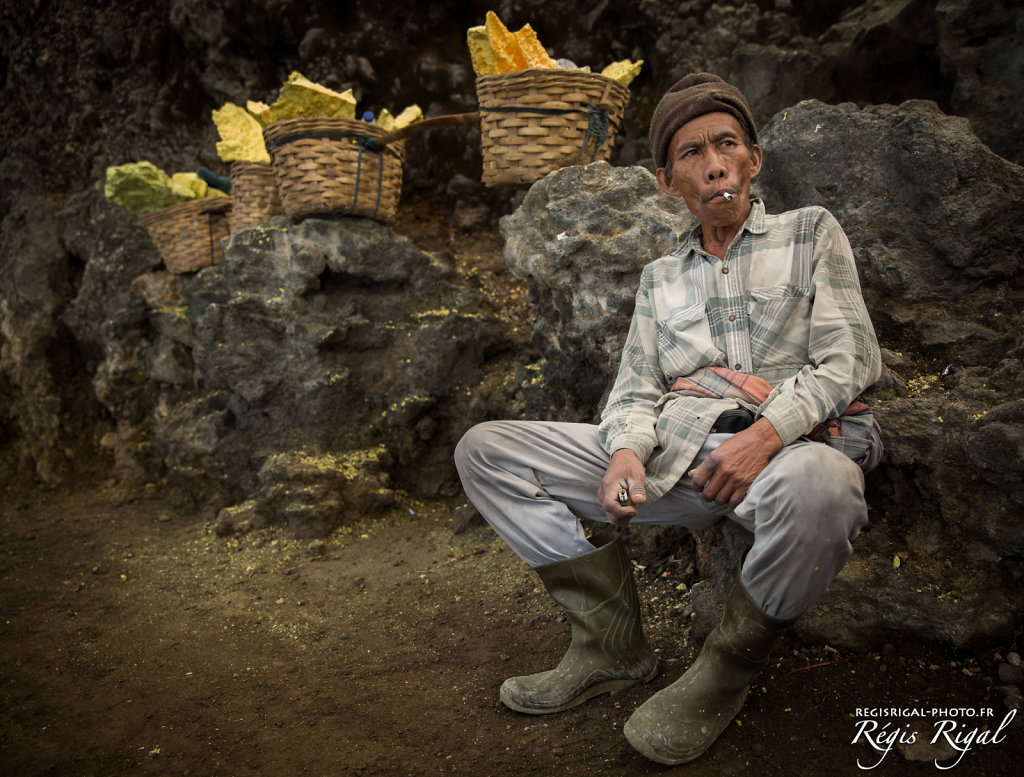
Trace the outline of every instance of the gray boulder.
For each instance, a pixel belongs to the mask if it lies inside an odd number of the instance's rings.
[[[147,354],[149,384],[176,384],[180,393],[154,408],[152,442],[173,480],[184,483],[206,510],[218,515],[220,530],[230,533],[285,522],[296,536],[321,536],[338,525],[393,504],[400,490],[427,496],[452,495],[459,490],[450,455],[462,431],[485,415],[487,405],[515,414],[515,395],[496,377],[515,370],[515,354],[525,347],[476,285],[455,273],[450,254],[424,252],[387,227],[367,219],[308,220],[298,225],[283,217],[224,239],[225,263],[198,272],[183,282],[157,273],[136,279],[135,286],[148,302],[154,336]]]
[[[528,414],[549,415],[553,412],[573,420],[588,420],[610,387],[609,367],[616,364],[633,309],[638,277],[643,266],[676,247],[680,236],[695,222],[683,203],[660,192],[651,174],[639,167],[616,169],[603,162],[556,171],[533,186],[515,213],[502,219],[499,226],[506,240],[503,257],[512,273],[528,282],[537,315],[533,338],[546,359],[538,366],[539,378],[530,384],[527,406]]]

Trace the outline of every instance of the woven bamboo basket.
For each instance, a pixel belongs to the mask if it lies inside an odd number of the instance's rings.
[[[146,229],[161,255],[168,270],[176,274],[195,271],[207,266],[223,263],[224,259],[220,241],[229,235],[229,221],[232,202],[230,197],[205,197],[187,201],[141,215],[138,219]]]
[[[264,223],[274,216],[284,213],[278,191],[275,173],[270,163],[238,161],[232,163],[230,169],[232,204],[230,221],[232,234]]]
[[[340,118],[287,118],[264,128],[264,136],[271,158],[285,214],[298,219],[314,216],[363,216],[387,223],[395,217],[401,192],[405,145],[401,140],[382,147],[372,141],[387,134],[383,129],[371,124]]]
[[[478,77],[476,83],[481,119],[481,140],[483,163],[483,183],[488,186],[527,184],[535,182],[551,171],[577,164],[609,159],[629,97],[629,90],[618,82],[597,74],[563,70],[530,69]]]

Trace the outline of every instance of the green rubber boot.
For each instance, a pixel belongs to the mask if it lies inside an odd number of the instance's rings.
[[[576,558],[536,568],[551,597],[566,610],[571,622],[571,644],[556,669],[531,675],[509,678],[500,687],[500,700],[511,709],[528,714],[549,714],[571,708],[599,694],[614,692],[651,679],[658,673],[658,663],[642,630],[639,603],[631,568],[622,542],[618,537],[610,543]]]
[[[624,734],[634,748],[649,759],[666,765],[677,765],[692,761],[708,749],[738,713],[747,697],[750,683],[767,664],[771,647],[778,635],[792,621],[779,621],[764,614],[753,602],[738,578],[727,595],[722,621],[710,633],[698,657],[679,680],[657,693],[635,711],[624,726]]]

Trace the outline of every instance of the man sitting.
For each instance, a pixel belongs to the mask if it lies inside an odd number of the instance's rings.
[[[750,198],[750,183],[762,167],[762,154],[748,103],[738,89],[707,73],[682,78],[659,102],[651,121],[650,138],[660,189],[683,200],[700,222],[676,251],[644,267],[616,380],[599,425],[524,421],[487,422],[470,429],[456,448],[456,463],[467,495],[496,532],[540,577],[552,597],[566,610],[573,628],[570,646],[556,669],[504,681],[499,697],[509,708],[532,715],[559,712],[595,696],[653,679],[659,667],[643,632],[633,576],[620,539],[595,549],[576,517],[622,526],[630,522],[708,528],[724,517],[753,533],[753,544],[728,595],[721,623],[711,632],[694,664],[677,680],[636,709],[623,732],[639,753],[664,764],[688,763],[706,750],[737,714],[777,635],[821,595],[852,554],[851,541],[867,521],[863,473],[876,463],[881,450],[877,427],[867,407],[853,402],[880,374],[880,352],[863,300],[849,241],[832,215],[818,206],[769,216],[760,200]]]

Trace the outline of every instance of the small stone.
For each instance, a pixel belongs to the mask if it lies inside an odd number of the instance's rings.
[[[1015,666],[1009,663],[1001,663],[998,668],[998,677],[1002,683],[1010,685],[1020,685],[1024,680],[1024,670],[1019,665]]]
[[[326,541],[318,539],[311,541],[307,547],[307,554],[314,558],[318,558],[324,556],[326,552]]]
[[[997,686],[997,690],[1004,696],[1015,695],[1021,695],[1021,690],[1017,686],[1013,685],[1001,685]]]
[[[913,673],[908,675],[907,680],[907,685],[915,690],[922,690],[928,687],[928,681],[918,673]]]

